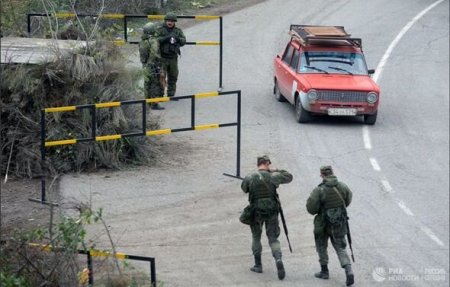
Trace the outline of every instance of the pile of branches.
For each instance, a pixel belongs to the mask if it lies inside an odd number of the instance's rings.
[[[5,175],[7,168],[10,175],[21,177],[35,177],[44,173],[53,175],[73,171],[80,171],[97,167],[119,168],[125,164],[149,164],[155,155],[151,138],[139,137],[101,142],[80,143],[75,145],[57,146],[46,149],[47,162],[41,167],[40,134],[40,125],[41,109],[48,107],[55,107],[99,103],[143,98],[142,91],[138,83],[142,76],[139,70],[134,71],[126,67],[126,61],[116,46],[110,42],[98,40],[90,43],[76,52],[64,55],[55,49],[56,60],[40,64],[3,65],[1,71],[1,126],[0,130],[1,144],[1,174]],[[91,137],[92,120],[87,108],[73,112],[53,113],[46,113],[46,141]],[[141,131],[142,125],[140,106],[131,105],[127,107],[108,108],[97,110],[96,124],[97,136],[120,134]],[[147,125],[147,129],[158,129],[157,119],[153,119]]]

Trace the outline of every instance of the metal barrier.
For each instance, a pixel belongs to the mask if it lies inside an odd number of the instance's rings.
[[[91,250],[77,250],[78,254],[83,254],[87,255],[87,264],[89,272],[88,282],[91,287],[94,283],[93,270],[93,266],[92,257],[110,257],[114,256],[116,259],[125,260],[125,259],[139,261],[144,261],[149,262],[150,266],[150,278],[151,286],[156,286],[156,273],[155,258],[151,257],[138,256],[134,255],[130,255],[123,253],[116,253],[114,254],[110,252],[98,251],[100,250],[89,249]],[[35,243],[29,243],[29,246],[38,248],[39,246],[42,250],[50,252],[56,250],[63,250],[61,249],[56,249],[50,245],[43,245]]]
[[[116,140],[129,137],[163,135],[179,132],[192,131],[199,131],[209,129],[236,126],[237,130],[236,163],[236,177],[240,177],[240,162],[241,128],[241,90],[220,92],[209,92],[183,96],[154,98],[138,100],[132,100],[81,105],[47,108],[41,110],[41,167],[43,171],[41,179],[41,200],[33,199],[29,200],[46,204],[53,204],[46,201],[45,163],[46,159],[46,148],[65,145],[70,145],[85,142]],[[75,110],[88,109],[91,114],[91,123],[92,129],[90,137],[76,139],[66,139],[50,141],[46,141],[46,123],[45,114],[48,113],[77,111]],[[141,132],[123,134],[107,135],[97,135],[96,124],[96,110],[103,108],[111,108],[123,106],[133,104],[138,104],[142,106],[142,127]],[[147,104],[177,100],[183,99],[191,99],[191,122],[189,127],[170,129],[147,130]],[[217,123],[196,125],[195,112],[195,107],[196,99],[200,99],[222,95],[232,95],[237,94],[237,118],[236,122],[226,123]]]
[[[135,18],[146,18],[150,20],[163,20],[166,15],[138,15],[116,14],[103,14],[99,15],[87,14],[79,14],[64,12],[61,12],[52,14],[40,13],[31,13],[27,14],[27,30],[29,37],[31,34],[31,17],[48,17],[53,16],[57,18],[66,18],[89,17],[100,17],[106,19],[123,20],[123,34],[124,40],[115,40],[115,44],[123,44],[128,43],[133,44],[137,44],[140,42],[132,41],[128,41],[128,20]],[[186,45],[206,45],[204,46],[218,45],[220,49],[219,54],[219,90],[223,89],[222,88],[223,56],[223,21],[222,16],[204,15],[178,15],[177,17],[181,19],[208,20],[219,20],[219,42],[215,41],[208,41],[186,42]]]

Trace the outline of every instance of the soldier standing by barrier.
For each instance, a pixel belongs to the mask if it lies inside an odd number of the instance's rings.
[[[144,90],[146,98],[153,98],[162,97],[164,94],[164,87],[160,81],[160,75],[165,73],[162,66],[161,57],[159,51],[159,43],[155,37],[155,33],[157,28],[156,24],[152,23],[147,23],[143,28],[143,32],[142,39],[139,45],[140,60],[144,68]],[[151,109],[158,110],[162,110],[165,108],[157,103],[151,103]]]
[[[186,42],[185,36],[181,29],[177,28],[175,23],[177,22],[177,15],[170,12],[165,15],[163,26],[158,27],[156,34],[160,45],[160,52],[165,70],[167,73],[167,95],[171,97],[175,96],[177,79],[178,79],[178,57],[181,53],[180,52],[180,47],[184,46]]]
[[[329,279],[328,260],[328,255],[327,250],[328,240],[329,238],[338,256],[342,268],[345,268],[346,278],[346,285],[349,286],[354,283],[354,276],[349,257],[346,251],[346,241],[345,237],[349,231],[348,227],[346,207],[350,205],[352,198],[352,193],[345,183],[340,182],[334,174],[331,166],[322,166],[320,169],[320,175],[323,179],[322,183],[312,191],[307,201],[306,207],[308,212],[313,215],[316,215],[314,219],[314,233],[316,249],[318,253],[321,266],[321,271],[315,274],[315,277],[323,279]]]
[[[252,234],[252,248],[255,264],[250,270],[259,273],[263,272],[261,257],[262,249],[261,240],[262,228],[265,223],[266,232],[272,252],[272,254],[275,259],[279,279],[282,280],[285,276],[285,271],[281,256],[282,256],[280,244],[278,238],[280,234],[280,230],[278,216],[280,207],[276,195],[276,189],[282,184],[291,182],[293,178],[292,174],[284,170],[270,170],[271,161],[268,156],[262,156],[257,158],[257,163],[258,171],[246,176],[242,182],[241,187],[244,192],[249,194],[250,205],[254,211],[254,219],[250,226]]]

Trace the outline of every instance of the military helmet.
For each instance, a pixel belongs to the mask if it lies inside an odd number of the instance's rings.
[[[262,155],[264,156],[259,156],[257,159],[257,164],[259,167],[259,165],[268,163],[271,164],[270,158],[266,155]]]
[[[175,13],[171,12],[170,12],[166,14],[164,20],[166,21],[170,20],[168,21],[172,21],[176,22],[177,20],[177,15]]]
[[[156,31],[157,27],[158,26],[154,23],[148,22],[150,23],[145,24],[143,28],[143,32],[144,34],[153,35]]]

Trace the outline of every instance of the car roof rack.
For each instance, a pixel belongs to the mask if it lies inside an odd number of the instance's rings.
[[[315,45],[334,46],[347,45],[362,48],[362,42],[361,38],[354,38],[346,32],[343,26],[328,26],[306,25],[299,25],[291,24],[289,33],[291,37],[298,41],[304,46],[309,45]]]

